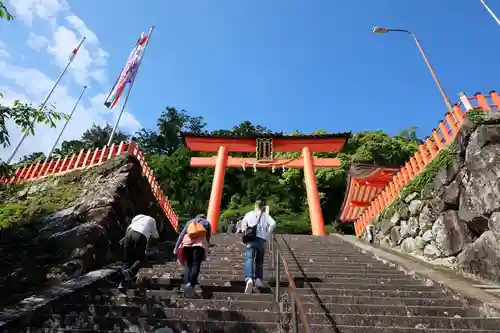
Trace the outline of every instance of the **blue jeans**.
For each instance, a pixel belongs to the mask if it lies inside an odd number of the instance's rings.
[[[244,252],[244,267],[245,283],[249,278],[263,280],[263,264],[266,244],[266,240],[258,238],[254,241],[246,244]],[[255,269],[253,268],[255,263]]]

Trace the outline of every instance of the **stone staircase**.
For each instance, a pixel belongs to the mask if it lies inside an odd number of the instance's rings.
[[[151,262],[139,272],[137,283],[132,284],[124,296],[116,288],[116,283],[104,280],[98,286],[73,296],[64,304],[54,305],[52,313],[39,316],[32,321],[31,327],[26,332],[46,332],[51,329],[55,332],[154,332],[160,329],[162,333],[226,332],[251,333],[261,332],[268,333],[280,332],[279,325],[282,316],[275,303],[272,292],[267,283],[260,293],[244,294],[243,262],[241,237],[234,235],[219,234],[211,236],[214,246],[210,248],[208,259],[202,266],[199,282],[203,285],[197,289],[198,299],[186,299],[181,292],[183,268],[175,261],[166,261]],[[265,273],[272,274],[269,263],[265,269]]]
[[[383,263],[337,237],[317,237],[293,235],[278,236],[278,241],[294,277],[296,286],[309,322],[313,332],[372,333],[403,333],[500,332],[500,318],[482,318],[477,310],[465,307],[459,299],[448,294],[440,287],[428,285],[388,263]]]
[[[279,291],[280,303],[275,303],[276,280],[273,274],[270,252],[266,256],[265,278],[268,282],[260,293],[244,294],[242,246],[238,235],[217,234],[212,237],[213,246],[207,261],[203,264],[200,279],[202,286],[197,292],[200,296],[195,299],[185,299],[180,292],[182,268],[174,261],[161,260],[148,263],[147,267],[141,270],[138,282],[132,285],[125,295],[119,293],[114,282],[103,280],[90,288],[74,294],[63,302],[55,302],[50,308],[33,316],[30,323],[25,324],[24,332],[105,332],[212,333],[232,332],[241,333],[281,333],[293,332],[293,327],[287,279],[281,265],[281,279]],[[482,318],[475,309],[464,307],[459,299],[444,292],[440,287],[427,285],[389,264],[378,260],[336,237],[320,237],[289,235],[277,235],[278,243],[293,275],[299,298],[313,332],[370,333],[403,333],[500,332],[500,319]],[[299,320],[299,332],[304,329]]]

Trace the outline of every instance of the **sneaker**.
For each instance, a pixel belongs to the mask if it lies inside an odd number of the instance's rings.
[[[254,284],[252,279],[250,278],[249,278],[246,283],[245,289],[245,293],[248,294],[252,293],[253,291]]]
[[[132,280],[131,277],[130,271],[127,269],[123,269],[122,267],[121,272],[124,278],[127,282],[130,282]]]
[[[255,282],[255,287],[259,288],[263,288],[263,281],[260,279],[256,279]]]
[[[203,293],[201,286],[198,283],[196,286],[195,284],[194,290],[196,294],[196,295],[201,296]]]
[[[190,283],[189,283],[185,285],[183,289],[184,296],[187,298],[192,298],[196,297],[195,291],[193,287]]]
[[[120,282],[118,286],[118,290],[119,292],[124,293],[126,292],[126,288],[123,284],[123,283]]]

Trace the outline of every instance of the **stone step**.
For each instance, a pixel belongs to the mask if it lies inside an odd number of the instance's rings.
[[[245,311],[274,312],[276,310],[276,305],[272,300],[266,301],[244,300],[225,300],[186,299],[182,297],[176,297],[178,298],[153,300],[151,302],[137,303],[133,303],[129,301],[118,303],[109,304],[89,303],[83,305],[74,303],[68,304],[64,304],[55,311],[59,313],[77,311],[80,313],[86,313],[97,316],[139,317],[151,315],[154,317],[160,317],[164,316],[165,312],[174,309],[203,310],[226,311]]]
[[[211,311],[248,311],[271,312],[275,310],[275,305],[271,302],[240,301],[228,300],[217,300],[187,299],[177,298],[179,299],[163,300],[153,302],[136,304],[132,303],[112,304],[105,305],[92,303],[83,305],[67,304],[56,308],[55,312],[77,312],[84,315],[89,315],[103,317],[137,317],[150,316],[161,318],[164,314],[172,309],[204,310]],[[411,316],[450,317],[459,316],[463,318],[468,317],[476,317],[478,312],[457,307],[402,306],[384,305],[386,306],[360,304],[356,305],[352,304],[322,303],[303,303],[304,309],[307,313],[318,313],[325,312],[329,314],[346,314]],[[285,311],[290,311],[290,304],[285,304]]]
[[[402,276],[406,276],[405,272],[393,268],[381,269],[373,269],[365,267],[361,268],[345,269],[341,269],[329,267],[312,267],[298,267],[290,268],[292,275],[306,273],[318,273],[349,274],[362,274],[369,273],[377,275],[392,276],[400,275]],[[228,267],[228,265],[221,266],[217,266],[202,264],[202,270],[207,271],[216,271],[221,272],[221,274],[232,272],[233,274],[241,272],[243,269],[243,265],[234,266]],[[162,265],[156,264],[142,270],[161,270],[165,271],[167,270],[181,273],[184,271],[184,267],[179,266],[178,264],[170,266],[164,264]],[[264,265],[264,270],[272,270],[271,264]]]
[[[440,298],[424,297],[420,298],[408,297],[404,297],[405,295],[401,297],[379,296],[349,296],[325,295],[301,294],[299,297],[304,304],[308,303],[321,304],[319,303],[326,304],[330,303],[335,304],[356,305],[354,304],[385,306],[387,305],[400,306],[428,306],[453,307],[462,307],[463,304],[457,300],[452,300],[444,297]],[[284,298],[289,299],[290,295],[285,295]]]
[[[498,330],[488,330],[466,329],[446,329],[448,328],[433,329],[419,328],[423,326],[418,326],[418,328],[392,327],[357,326],[334,325],[330,324],[331,325],[311,324],[310,322],[311,333],[332,333],[332,327],[336,327],[334,332],[349,333],[498,333]],[[289,325],[285,325],[284,328],[287,332],[291,330]],[[299,325],[299,330],[303,329],[303,325]]]
[[[305,284],[312,283],[317,287],[321,288],[321,284],[325,289],[328,285],[335,284],[357,284],[374,285],[397,286],[422,286],[422,283],[416,279],[408,278],[358,278],[342,277],[330,276],[332,277],[325,276],[324,278],[314,277],[294,277],[296,285],[300,288],[299,284]],[[213,274],[203,274],[203,271],[199,277],[199,283],[203,285],[220,285],[226,283],[235,284],[244,283],[244,277],[242,274],[229,276]],[[169,273],[162,274],[164,275],[144,273],[141,272],[138,276],[137,283],[142,284],[150,283],[159,284],[177,284],[182,283],[181,277],[176,277]],[[273,286],[276,284],[272,275],[266,275],[265,279],[269,285]],[[287,287],[288,280],[282,278],[280,284]]]
[[[206,294],[219,293],[244,293],[245,288],[245,284],[243,282],[239,283],[233,283],[227,282],[215,284],[207,284],[205,280],[205,284],[201,286],[202,292]],[[182,285],[181,281],[176,282],[178,283],[172,284],[168,284],[146,283],[138,285],[135,283],[131,283],[129,289],[136,290],[140,293],[145,289],[154,290],[162,290],[179,292]],[[268,287],[264,288],[260,288],[260,294],[272,294],[272,289]],[[118,284],[114,283],[107,286],[111,288],[116,288]]]
[[[334,285],[333,287],[321,286],[321,283],[318,287],[301,286],[297,288],[297,292],[308,294],[313,292],[319,295],[330,295],[353,296],[366,296],[371,295],[385,297],[385,296],[398,297],[403,297],[399,295],[409,295],[406,297],[431,297],[435,295],[433,298],[441,298],[447,295],[444,292],[431,287],[419,286],[413,286],[405,288],[394,288],[393,286],[375,285],[342,285]]]
[[[374,270],[383,271],[389,271],[396,272],[400,270],[388,266],[372,265],[359,265],[339,264],[335,265],[327,264],[316,264],[318,263],[310,264],[311,263],[299,264],[287,262],[289,268],[293,271],[307,270],[311,271],[316,269],[329,270],[332,272],[340,271],[347,272],[361,272]],[[243,269],[244,263],[243,261],[239,262],[219,261],[203,262],[202,267],[214,270],[218,269],[225,270],[238,268]],[[169,263],[171,262],[156,266],[162,266],[168,270],[183,268],[177,263]],[[265,262],[263,266],[265,270],[272,270],[271,262]],[[152,268],[153,265],[145,265],[145,268]],[[280,262],[281,269],[283,266]]]
[[[308,276],[320,276],[357,277],[369,276],[374,278],[379,277],[385,277],[389,278],[398,277],[410,277],[402,271],[398,271],[390,270],[385,272],[383,271],[375,271],[367,270],[364,272],[354,270],[352,271],[339,271],[335,270],[318,268],[317,270],[309,269],[303,271],[296,269],[291,271],[292,276],[296,277],[305,275]],[[226,267],[226,269],[215,269],[209,266],[202,266],[200,271],[206,274],[234,275],[243,273],[243,268],[235,268],[231,269]],[[184,274],[184,268],[180,267],[173,269],[167,269],[164,267],[154,267],[152,268],[145,268],[141,269],[141,273],[156,274],[169,273],[178,276]],[[285,273],[282,268],[280,274],[285,275]]]
[[[362,291],[370,290],[387,291],[401,290],[402,291],[436,291],[436,288],[421,285],[381,284],[352,283],[314,282],[307,282],[295,281],[297,289],[313,289],[319,294],[323,293],[325,289],[356,289]],[[208,292],[243,292],[245,287],[243,280],[239,281],[201,280],[201,288]],[[131,288],[137,288],[162,289],[173,290],[179,288],[182,284],[182,280],[178,279],[147,279],[137,283],[132,283]],[[269,288],[262,288],[261,292],[269,294],[276,284],[272,281],[268,281]],[[280,284],[284,289],[289,284],[283,280]]]
[[[350,304],[328,303],[308,303],[303,303],[304,309],[307,313],[320,313],[325,312],[331,314],[348,314],[371,315],[383,315],[406,316],[419,316],[442,317],[453,317],[458,315],[463,318],[468,317],[477,317],[478,315],[477,311],[460,307],[438,306],[419,306],[401,305],[379,304]],[[286,304],[285,310],[290,311],[290,304]]]
[[[90,291],[88,294],[76,295],[71,299],[77,302],[84,302],[105,303],[109,302],[119,304],[130,302],[139,304],[157,300],[182,298],[183,294],[179,291],[167,290],[162,289],[158,290],[152,290],[128,289],[124,295],[116,289],[108,288],[98,288]],[[258,293],[249,294],[232,292],[208,292],[202,292],[203,299],[209,300],[224,300],[247,301],[264,302],[273,301],[274,297],[272,294]]]
[[[300,296],[301,302],[308,303],[361,304],[391,305],[424,306],[459,307],[463,306],[460,301],[446,298],[438,298],[433,294],[426,294],[422,297],[406,297],[406,293],[400,297],[363,295],[359,296],[323,295],[306,294],[302,293]],[[92,293],[80,295],[76,295],[71,298],[71,303],[83,303],[110,304],[148,304],[156,302],[175,300],[183,297],[182,293],[176,291],[162,290],[145,290],[129,289],[125,295],[114,289],[95,289]],[[252,293],[254,294],[234,293],[208,293],[206,292],[202,294],[203,299],[210,300],[264,302],[272,302],[274,298],[273,294]],[[282,299],[288,300],[289,296],[286,289],[282,293]],[[417,294],[412,296],[422,296],[422,294]],[[351,293],[356,291],[351,292],[343,290],[347,293]]]
[[[381,315],[351,314],[328,314],[322,313],[307,313],[307,317],[309,322],[317,324],[328,325],[366,326],[385,327],[406,327],[410,328],[421,327],[425,328],[466,329],[479,329],[494,330],[500,328],[500,318],[467,318],[441,317],[435,317],[427,316],[423,317],[411,316]]]
[[[73,328],[86,328],[110,330],[123,329],[129,328],[132,323],[149,331],[153,328],[158,328],[168,326],[168,322],[172,320],[187,321],[203,321],[208,319],[215,321],[245,322],[250,323],[255,322],[274,323],[278,323],[283,315],[276,312],[267,311],[245,311],[241,312],[237,311],[211,310],[165,308],[158,312],[148,314],[144,317],[127,316],[123,317],[116,316],[110,317],[91,315],[86,313],[74,314],[53,314],[46,317],[47,320],[59,322],[65,326],[69,326]],[[42,315],[39,319],[44,319]]]
[[[185,320],[169,319],[157,320],[153,325],[147,321],[141,320],[138,322],[130,322],[128,318],[120,318],[124,321],[122,323],[118,322],[115,329],[115,325],[110,330],[108,325],[103,325],[106,329],[101,329],[99,324],[87,325],[90,327],[85,329],[69,328],[58,327],[55,325],[46,324],[43,328],[38,328],[32,327],[28,328],[23,332],[30,333],[42,333],[55,332],[60,333],[64,332],[73,333],[101,333],[122,332],[126,331],[131,332],[154,332],[160,328],[170,328],[175,332],[218,333],[236,332],[241,333],[276,333],[278,324],[273,322],[225,321],[224,322],[208,319],[198,321],[194,320]]]

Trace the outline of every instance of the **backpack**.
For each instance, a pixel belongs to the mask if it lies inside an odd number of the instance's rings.
[[[242,242],[246,244],[247,243],[254,241],[257,239],[257,227],[259,226],[263,213],[262,211],[259,216],[257,224],[251,227],[247,227],[246,230],[243,231]]]
[[[202,237],[204,237],[207,235],[207,231],[203,225],[201,224],[199,219],[195,219],[195,220],[190,221],[187,229],[187,233],[191,239]]]

